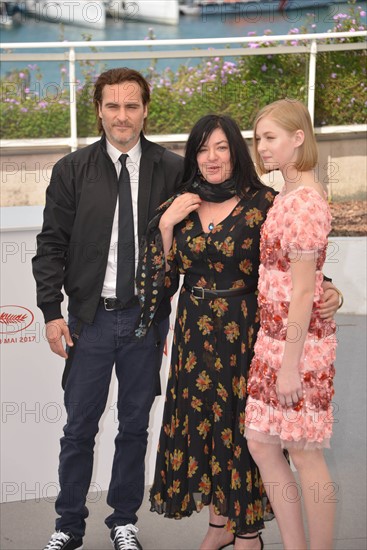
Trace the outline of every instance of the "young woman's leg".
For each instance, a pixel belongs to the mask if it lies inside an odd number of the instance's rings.
[[[248,440],[248,448],[258,466],[270,502],[274,511],[280,530],[285,550],[303,550],[307,548],[305,534],[302,517],[301,500],[301,496],[300,491],[290,467],[279,445],[262,443],[252,440]]]
[[[318,449],[310,451],[290,451],[291,458],[299,474],[304,502],[308,523],[311,550],[330,550],[333,546],[333,534],[335,510],[335,505],[336,501],[333,495],[335,491],[324,457],[322,450]]]

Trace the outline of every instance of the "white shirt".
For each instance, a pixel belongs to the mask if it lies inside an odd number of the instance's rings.
[[[126,166],[130,176],[134,226],[135,256],[135,273],[136,271],[138,256],[138,193],[139,175],[141,155],[141,145],[140,140],[127,154],[129,155],[126,161]],[[118,222],[119,200],[118,197],[113,222],[109,252],[107,265],[102,292],[102,297],[116,297],[117,260],[118,252]],[[119,178],[121,167],[119,159],[122,153],[106,139],[106,148],[109,155],[116,168],[117,178]]]

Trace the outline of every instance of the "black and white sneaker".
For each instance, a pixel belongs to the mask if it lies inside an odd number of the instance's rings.
[[[83,550],[83,539],[75,539],[73,535],[68,532],[57,531],[53,533],[49,542],[43,550]]]
[[[115,550],[143,550],[141,545],[138,540],[136,536],[138,529],[134,524],[128,524],[123,526],[114,526],[111,531],[110,536],[111,542]]]

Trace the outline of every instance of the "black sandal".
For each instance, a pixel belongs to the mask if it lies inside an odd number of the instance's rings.
[[[263,550],[264,546],[264,544],[261,535],[263,533],[259,532],[252,536],[238,535],[236,535],[235,538],[244,539],[254,539],[259,537],[261,546],[261,550]]]
[[[228,547],[234,544],[235,540],[235,536],[234,536],[232,541],[231,542],[226,544],[217,549],[219,550],[223,550],[223,549]],[[217,525],[209,522],[209,526],[211,527],[218,528],[224,528],[226,524],[222,525]]]

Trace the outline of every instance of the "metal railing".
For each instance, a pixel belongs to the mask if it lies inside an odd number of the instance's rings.
[[[357,32],[337,32],[302,34],[270,35],[228,38],[174,39],[161,40],[93,41],[26,43],[3,43],[0,48],[6,52],[1,55],[3,61],[63,61],[69,63],[70,89],[70,136],[66,138],[0,140],[1,148],[9,148],[61,147],[69,147],[75,151],[79,145],[84,145],[98,138],[77,138],[77,105],[71,98],[76,98],[76,62],[92,60],[117,60],[168,59],[266,55],[306,53],[310,55],[307,89],[307,104],[312,120],[314,119],[317,53],[331,51],[366,50],[366,42],[356,42],[327,44],[321,42],[327,39],[356,38],[367,38],[367,30]],[[366,132],[365,124],[315,128],[315,132],[320,134],[333,133]],[[187,141],[187,134],[153,135],[152,140],[162,143]],[[133,51],[85,52],[76,50],[90,48],[137,48]],[[283,42],[283,44],[261,48],[244,48],[243,46],[252,43],[262,44],[266,42]],[[45,48],[50,50],[63,49],[63,53],[35,53],[34,50]],[[179,50],[158,50],[153,48],[160,47],[170,48],[173,46],[186,47]],[[290,45],[291,41],[305,41],[308,45]],[[26,49],[31,51],[25,53],[13,53],[13,50]],[[211,49],[198,49],[198,47],[209,44]],[[251,132],[244,130],[243,135],[250,138]],[[148,51],[136,51],[142,47],[150,47]],[[215,49],[214,46],[226,45],[228,47]],[[233,48],[228,45],[238,45]]]

